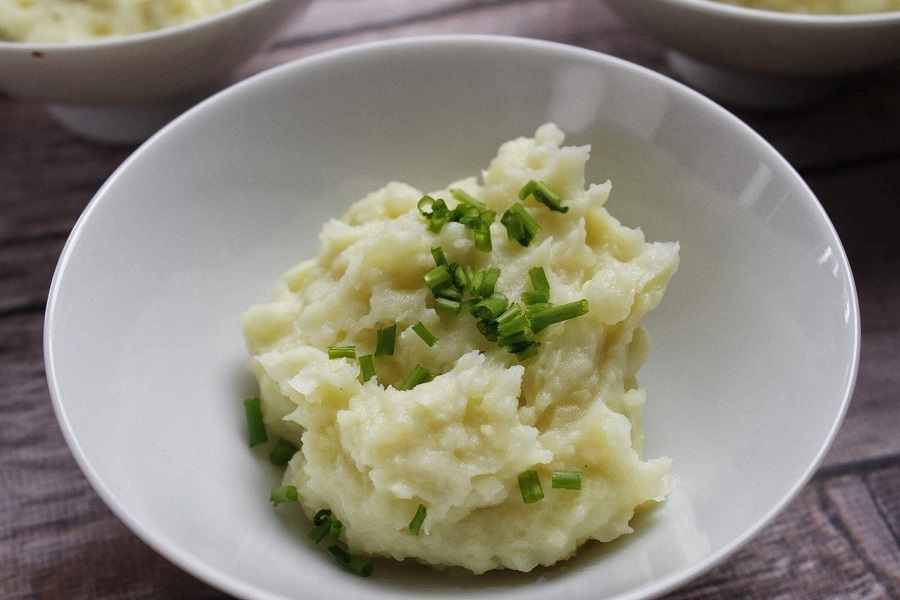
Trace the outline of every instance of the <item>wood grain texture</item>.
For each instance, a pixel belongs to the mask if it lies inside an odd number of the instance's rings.
[[[795,166],[818,196],[842,239],[854,272],[862,316],[862,355],[857,387],[845,421],[823,465],[794,501],[750,542],[714,569],[667,596],[674,599],[764,598],[900,599],[900,235],[900,65],[850,77],[832,98],[807,110],[788,113],[733,112],[770,142]],[[43,312],[54,266],[69,232],[97,189],[134,148],[104,148],[80,141],[57,125],[38,105],[0,97],[0,599],[56,598],[87,599],[228,598],[169,563],[129,531],[102,502],[74,462],[56,422],[43,370],[42,345]],[[605,52],[669,75],[664,48],[620,21],[600,0],[435,0],[426,3],[389,0],[318,0],[243,69],[245,76],[296,58],[358,43],[408,36],[448,33],[485,33],[545,39]]]

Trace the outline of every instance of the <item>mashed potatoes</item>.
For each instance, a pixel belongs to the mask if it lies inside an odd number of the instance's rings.
[[[785,12],[820,14],[857,14],[896,11],[900,9],[900,0],[717,0],[729,4],[751,8]]]
[[[95,40],[101,38],[129,35],[174,26],[222,12],[243,3],[248,0],[0,0],[0,39],[27,42],[63,43]]]
[[[430,195],[456,205],[450,189],[464,189],[499,215],[491,226],[492,252],[475,249],[471,230],[453,221],[430,233],[417,207],[423,193],[403,183],[391,183],[353,205],[341,220],[332,220],[321,229],[319,254],[288,271],[278,283],[272,302],[252,307],[242,317],[252,370],[259,380],[267,429],[301,447],[289,464],[283,482],[296,487],[308,516],[328,507],[341,522],[351,552],[465,567],[476,573],[503,567],[525,571],[570,557],[586,540],[608,541],[630,532],[629,522],[638,506],[667,495],[668,458],[641,459],[643,394],[634,376],[647,355],[647,334],[640,324],[643,316],[658,305],[678,264],[678,243],[646,243],[641,231],[624,227],[604,209],[611,184],[585,186],[584,171],[590,148],[562,146],[564,135],[553,125],[544,125],[533,137],[506,142],[479,181],[474,176]],[[501,268],[496,290],[515,302],[533,288],[528,270],[542,266],[550,285],[550,302],[555,306],[586,299],[588,313],[550,326],[535,335],[540,344],[536,356],[521,360],[480,333],[473,315],[435,310],[435,298],[422,279],[437,264],[431,249],[440,247],[449,261],[479,269]],[[499,216],[519,201],[518,192],[528,180],[540,180],[559,195],[568,212],[554,212],[529,197],[520,202],[542,227],[528,248],[509,238]],[[329,359],[328,347],[355,346],[358,356],[374,353],[377,331],[397,324],[394,355],[374,356],[376,376],[363,383],[357,359]],[[516,478],[531,469],[539,475],[545,497],[527,505]],[[551,488],[553,470],[581,472],[581,490]],[[401,388],[418,364],[434,377],[408,391]],[[407,527],[421,504],[428,513],[417,536]],[[439,339],[431,347],[411,329],[420,322]]]

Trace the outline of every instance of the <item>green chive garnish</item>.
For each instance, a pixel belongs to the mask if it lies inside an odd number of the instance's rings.
[[[545,290],[530,290],[522,293],[521,298],[523,303],[528,306],[539,304],[549,304],[549,292]]]
[[[329,552],[331,552],[337,562],[360,576],[367,577],[371,575],[374,569],[371,564],[356,556],[351,554],[345,549],[337,545],[333,545],[328,547]]]
[[[298,497],[297,487],[293,486],[282,486],[272,489],[270,496],[270,501],[275,507],[283,503],[297,501]]]
[[[526,199],[529,195],[533,195],[535,199],[546,206],[551,210],[563,213],[569,211],[568,207],[562,206],[560,197],[549,188],[545,183],[533,180],[530,180],[518,193],[520,200]]]
[[[336,519],[331,521],[329,528],[329,534],[331,539],[335,540],[339,539],[342,528],[342,522]]]
[[[362,381],[364,383],[372,378],[375,374],[373,355],[370,354],[361,356],[357,359],[359,364]]]
[[[473,271],[471,267],[464,267],[455,261],[448,267],[450,271],[453,283],[457,290],[462,291],[466,290],[469,286],[469,273]]]
[[[421,526],[425,519],[427,514],[427,510],[424,505],[420,504],[418,507],[417,511],[410,523],[408,527],[410,531],[414,536],[418,536]]]
[[[486,298],[494,294],[496,282],[498,281],[501,271],[499,267],[489,267],[484,273],[483,280],[481,281],[480,288],[478,295]]]
[[[447,266],[448,264],[447,260],[443,251],[441,247],[431,248],[431,253],[435,261],[436,266]]]
[[[511,303],[507,309],[496,319],[498,327],[498,333],[502,336],[508,336],[520,331],[524,331],[528,328],[529,323],[521,307],[516,303]]]
[[[474,297],[479,295],[484,296],[481,292],[481,289],[484,283],[486,272],[480,269],[475,269],[471,269],[471,274],[469,278],[469,286],[470,292]]]
[[[456,289],[450,287],[446,287],[441,289],[435,290],[434,295],[438,298],[444,298],[457,301],[462,301],[462,295],[460,291]]]
[[[441,265],[437,266],[423,276],[425,283],[430,290],[434,291],[452,283],[452,276],[447,265]]]
[[[461,301],[442,297],[438,297],[435,301],[435,309],[442,310],[455,315],[459,313],[461,308]]]
[[[429,371],[420,365],[417,364],[413,372],[409,377],[401,389],[405,391],[411,390],[418,385],[432,380],[433,379]]]
[[[533,341],[520,350],[515,353],[516,357],[519,362],[523,362],[528,359],[532,357],[537,355],[540,342]]]
[[[572,490],[580,490],[582,482],[582,473],[579,471],[570,471],[554,470],[552,474],[552,488]]]
[[[263,419],[261,409],[261,401],[259,397],[249,397],[244,400],[245,412],[248,429],[249,443],[250,447],[266,442],[268,438]]]
[[[440,232],[444,224],[450,220],[451,215],[450,211],[443,199],[436,200],[428,196],[424,196],[418,203],[418,208],[420,212],[428,221],[427,229],[432,232],[436,233]]]
[[[584,299],[574,302],[550,307],[535,313],[530,320],[532,330],[536,333],[552,324],[557,323],[584,315],[588,312],[588,304],[587,300]]]
[[[490,228],[490,224],[483,221],[480,221],[474,232],[474,243],[477,250],[484,252],[492,252],[492,242]]]
[[[536,502],[542,499],[544,495],[538,474],[535,470],[529,470],[522,473],[518,476],[518,483],[524,502],[528,504]]]
[[[430,347],[434,346],[438,339],[432,332],[428,330],[426,326],[420,321],[412,327],[412,328],[415,333]]]
[[[396,332],[396,324],[377,331],[375,356],[392,356],[394,352]]]
[[[508,299],[503,295],[499,293],[495,293],[489,297],[483,299],[474,306],[471,311],[474,316],[480,319],[487,320],[494,320],[502,315],[509,305]]]
[[[330,519],[332,513],[333,512],[329,509],[321,509],[314,515],[313,520],[313,524],[317,526]]]
[[[534,289],[535,290],[545,291],[549,293],[550,289],[550,286],[543,267],[539,266],[532,268],[528,271],[531,282]]]
[[[354,346],[332,346],[328,348],[328,353],[329,359],[348,358],[352,359],[356,357],[356,350]]]
[[[486,205],[482,202],[461,189],[451,189],[451,195],[460,202],[474,207],[482,211],[486,209]]]
[[[299,449],[299,448],[289,441],[283,439],[279,439],[269,456],[269,460],[273,464],[280,466],[286,465],[289,461]]]
[[[327,509],[320,510],[314,517],[313,520],[314,529],[307,535],[317,544],[327,535],[330,533],[332,520],[331,517],[331,511]]]
[[[501,222],[506,229],[509,239],[517,241],[523,246],[529,246],[536,234],[541,228],[537,222],[520,203],[516,203],[505,212],[501,218]]]

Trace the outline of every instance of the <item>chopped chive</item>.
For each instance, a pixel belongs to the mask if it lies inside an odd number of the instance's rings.
[[[570,208],[562,206],[560,197],[550,189],[545,183],[533,180],[530,180],[519,192],[519,198],[522,200],[526,199],[529,195],[533,195],[536,200],[546,206],[551,210],[563,213],[567,212]]]
[[[429,371],[420,365],[417,364],[413,372],[406,381],[401,389],[405,391],[411,390],[418,385],[432,380],[433,379]]]
[[[508,299],[503,295],[499,293],[495,293],[489,297],[483,299],[474,306],[471,311],[474,316],[480,319],[487,320],[495,320],[504,313],[509,305]]]
[[[261,409],[261,401],[259,397],[254,396],[244,399],[245,413],[248,428],[249,446],[251,447],[266,442],[268,438],[263,419]]]
[[[523,329],[517,329],[505,334],[502,332],[502,328],[498,328],[498,335],[497,344],[508,349],[513,353],[517,353],[522,349],[534,342],[533,334]]]
[[[360,576],[367,577],[371,575],[374,569],[371,564],[356,556],[350,553],[339,545],[333,545],[328,547],[329,552],[331,552],[337,562]]]
[[[299,448],[292,443],[284,439],[279,439],[269,456],[269,460],[273,464],[280,466],[286,465],[289,461],[299,449]]]
[[[484,203],[461,189],[453,189],[450,194],[458,201],[475,207],[481,210],[485,210],[486,206]]]
[[[580,490],[582,485],[582,473],[579,471],[572,471],[554,470],[552,474],[552,488],[572,490]]]
[[[396,324],[377,331],[375,356],[392,356],[394,352],[396,332]]]
[[[356,348],[353,346],[332,346],[328,348],[328,353],[329,359],[348,358],[352,359],[356,357]]]
[[[530,320],[537,314],[547,309],[551,306],[548,302],[541,302],[537,303],[531,304],[526,304],[525,309],[526,318]]]
[[[326,521],[328,521],[332,514],[332,511],[328,509],[322,509],[314,515],[312,522],[317,526]]]
[[[447,260],[443,251],[441,247],[431,248],[431,253],[434,259],[437,266],[447,266],[448,264]]]
[[[427,273],[423,277],[428,288],[433,291],[447,285],[452,282],[452,276],[447,265],[439,265]]]
[[[476,323],[477,329],[490,341],[496,342],[498,338],[498,327],[496,321],[485,321],[481,320]]]
[[[435,297],[440,298],[444,298],[457,301],[462,301],[462,295],[460,291],[449,287],[439,289],[434,292]]]
[[[435,309],[442,310],[454,314],[459,314],[461,307],[461,301],[442,297],[437,297],[435,301]]]
[[[496,284],[501,273],[500,267],[489,267],[484,273],[484,276],[479,289],[479,295],[483,297],[489,297],[494,293]]]
[[[537,355],[540,342],[532,341],[531,343],[519,351],[515,352],[516,357],[519,362],[524,362],[524,361]]]
[[[275,507],[283,503],[297,501],[298,497],[297,487],[293,486],[287,485],[274,488],[271,492],[270,497],[270,501]]]
[[[469,286],[469,280],[467,274],[467,269],[455,261],[448,267],[450,271],[454,287],[461,291],[466,290]]]
[[[428,220],[428,224],[427,229],[435,233],[439,233],[444,225],[450,218],[450,211],[443,199],[434,199],[429,196],[423,196],[417,204],[420,214]]]
[[[469,298],[461,301],[460,305],[460,309],[471,313],[471,312],[475,305],[479,302],[479,298]]]
[[[351,559],[351,554],[344,548],[338,545],[333,545],[328,547],[328,551],[340,562],[345,563],[349,563]]]
[[[533,240],[536,234],[541,228],[537,222],[530,214],[521,203],[516,203],[505,212],[501,218],[501,222],[507,230],[507,234],[510,240],[518,241],[523,246],[529,246]]]
[[[434,345],[439,339],[420,321],[411,328],[429,347],[435,346]]]
[[[307,535],[312,539],[314,543],[318,544],[324,537],[330,533],[332,520],[330,510],[325,509],[318,512],[313,519],[314,529]]]
[[[426,517],[427,513],[427,509],[424,505],[420,504],[415,515],[409,524],[408,527],[410,531],[414,536],[418,535],[421,527]]]
[[[528,504],[536,502],[542,499],[544,495],[538,474],[535,470],[528,470],[518,475],[518,483],[524,502]]]
[[[474,206],[465,204],[460,204],[451,211],[450,220],[461,223],[468,228],[474,228],[477,224],[481,212],[480,209]]]
[[[550,289],[550,286],[544,270],[540,265],[529,269],[528,273],[534,290],[545,291],[549,293]]]
[[[526,307],[537,304],[547,304],[549,301],[549,292],[545,290],[539,290],[535,290],[527,291],[522,293],[521,298]]]
[[[368,577],[372,575],[374,568],[372,564],[354,555],[351,555],[350,563],[346,566],[353,572],[363,577]]]
[[[329,528],[329,536],[334,540],[338,540],[342,529],[342,522],[336,519],[331,521]]]
[[[516,303],[511,303],[507,309],[496,319],[498,327],[498,331],[501,336],[507,336],[519,331],[523,331],[530,325],[521,307]]]
[[[490,226],[482,221],[474,231],[474,241],[476,249],[483,252],[492,252],[492,241],[491,237]]]
[[[417,202],[417,207],[421,215],[429,219],[434,213],[434,205],[435,201],[431,196],[425,195]]]
[[[373,355],[369,354],[358,357],[358,361],[360,368],[360,372],[363,383],[369,381],[375,374]]]
[[[315,527],[308,535],[312,539],[315,544],[317,544],[329,534],[331,521],[329,518],[327,521],[323,522]]]
[[[530,320],[532,330],[536,333],[552,324],[557,323],[584,315],[588,312],[588,304],[587,300],[583,299],[574,302],[550,307],[535,313]]]
[[[481,293],[481,289],[483,285],[484,279],[486,274],[484,270],[478,269],[473,269],[472,274],[470,278],[470,292],[474,295],[479,295],[484,296]]]

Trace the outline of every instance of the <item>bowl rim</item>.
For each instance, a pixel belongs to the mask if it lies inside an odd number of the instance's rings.
[[[75,224],[64,246],[53,275],[45,311],[43,345],[46,375],[53,408],[64,437],[77,463],[93,488],[111,510],[135,535],[168,560],[191,575],[224,592],[247,598],[282,598],[258,589],[190,553],[169,540],[165,533],[140,521],[129,508],[120,502],[109,483],[102,479],[85,453],[69,423],[56,373],[56,362],[53,349],[55,336],[53,327],[60,284],[85,222],[106,199],[108,192],[127,169],[155,144],[168,135],[168,131],[181,126],[182,121],[193,119],[195,114],[220,101],[219,96],[231,96],[229,90],[258,85],[281,77],[283,73],[293,70],[303,71],[337,60],[342,61],[354,55],[393,50],[402,47],[454,45],[471,47],[477,43],[484,52],[487,46],[522,47],[589,59],[604,65],[627,70],[640,77],[655,80],[717,114],[746,135],[749,143],[760,145],[790,174],[794,176],[835,242],[835,257],[846,271],[848,287],[848,324],[852,327],[851,363],[848,367],[839,410],[808,466],[773,506],[739,536],[694,564],[660,579],[617,595],[613,600],[647,600],[677,589],[714,568],[731,556],[782,512],[814,475],[832,444],[847,412],[857,380],[860,358],[861,330],[858,294],[847,255],[833,224],[816,196],[792,165],[762,136],[732,113],[704,95],[677,81],[649,68],[603,52],[559,42],[494,34],[440,34],[396,38],[359,43],[299,58],[262,71],[202,101],[162,128],[125,159],[96,192]]]
[[[863,25],[875,25],[879,26],[900,25],[900,10],[881,12],[844,14],[812,14],[781,11],[732,5],[716,0],[651,0],[651,2],[685,8],[699,12],[706,12],[739,19],[748,23],[765,24],[792,25],[807,27],[844,28],[853,28]]]
[[[9,52],[18,52],[30,54],[34,52],[77,52],[111,50],[117,50],[127,46],[138,46],[142,44],[151,44],[163,38],[174,36],[189,35],[196,30],[214,26],[219,23],[241,18],[243,14],[254,10],[263,5],[280,1],[278,0],[247,0],[242,3],[220,12],[172,26],[148,31],[73,42],[29,42],[0,39],[0,53]]]

